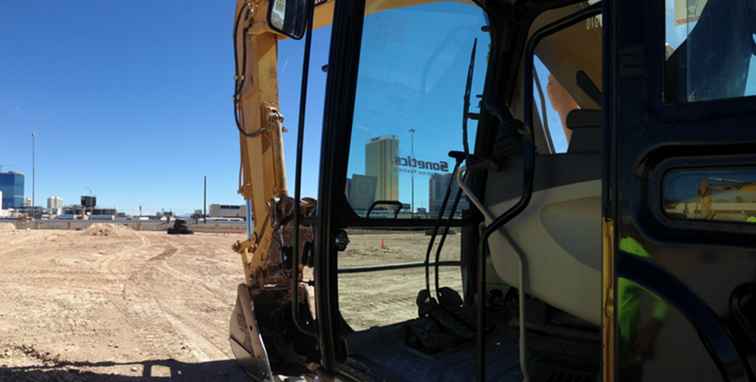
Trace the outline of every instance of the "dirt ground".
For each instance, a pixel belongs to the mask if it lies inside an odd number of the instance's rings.
[[[347,322],[356,330],[403,321],[417,317],[416,297],[419,290],[425,288],[425,272],[423,267],[410,269],[370,273],[342,274],[339,278],[340,309]],[[390,234],[352,234],[350,238],[351,242],[348,248],[339,258],[339,268],[348,267],[423,261],[430,238],[422,233],[392,233]],[[455,267],[440,267],[439,287],[450,286],[461,293],[461,277],[459,269]],[[448,236],[441,254],[441,260],[459,260],[460,246],[460,234]],[[432,268],[430,274],[431,289],[435,288]],[[432,254],[435,256],[435,246]]]
[[[233,359],[228,342],[228,320],[235,301],[236,286],[243,280],[239,256],[230,249],[231,244],[243,236],[236,234],[197,234],[184,236],[110,228],[99,226],[84,231],[0,229],[0,381],[200,381],[241,381],[246,379]],[[410,270],[347,275],[340,276],[341,309],[348,321],[357,329],[411,318],[416,315],[415,295],[424,284],[424,270],[419,268]],[[381,235],[352,235],[350,248],[339,259],[341,267],[423,260],[428,237],[420,233]],[[442,284],[459,288],[459,271],[448,268],[441,273]],[[451,236],[444,252],[444,259],[457,259],[459,235]]]

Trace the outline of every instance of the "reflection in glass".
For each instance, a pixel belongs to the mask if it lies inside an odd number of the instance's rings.
[[[756,65],[753,64],[756,47],[754,36],[756,21],[756,4],[750,0],[666,0],[666,46],[667,58],[665,68],[665,98],[667,102],[690,102],[750,96],[756,94]]]
[[[438,2],[407,7],[391,8],[366,16],[361,49],[356,99],[345,193],[350,204],[357,214],[364,217],[370,205],[377,201],[397,201],[403,204],[398,218],[433,218],[439,209],[448,184],[452,181],[454,162],[448,156],[449,151],[463,149],[462,130],[463,98],[472,48],[477,38],[477,46],[471,95],[482,94],[490,37],[481,29],[486,23],[483,11],[472,3]],[[377,208],[370,217],[393,216],[393,207],[388,210]],[[469,139],[474,142],[476,122],[470,121]],[[460,211],[467,205],[464,200],[456,211]],[[477,112],[477,102],[473,102],[473,112]]]
[[[617,298],[619,310],[618,319],[620,373],[620,381],[641,381],[643,377],[643,364],[645,360],[652,358],[659,333],[667,317],[669,308],[667,304],[657,296],[649,292],[631,280],[623,278],[618,278],[617,285]],[[627,236],[620,241],[620,249],[625,252],[649,260],[653,260],[649,253],[635,238]],[[642,318],[642,301],[644,297],[652,305],[650,317]]]
[[[591,111],[600,111],[601,85],[601,53],[602,29],[600,19],[591,18],[584,23],[577,24],[558,31],[542,39],[535,48],[533,60],[533,90],[532,99],[537,114],[534,118],[534,122],[545,138],[542,143],[537,141],[539,154],[553,154],[587,152],[599,152],[599,146],[591,147],[594,140],[590,138],[600,137],[600,119],[586,125],[584,118],[577,118],[567,117],[576,110]],[[586,6],[585,2],[542,13],[531,27],[531,33],[560,17],[564,17]],[[577,46],[573,41],[582,41]]]
[[[666,175],[663,182],[663,202],[665,214],[672,218],[682,220],[711,220],[733,222],[756,223],[756,168],[745,168],[743,169],[689,169],[673,170]]]
[[[617,319],[618,351],[617,380],[622,382],[718,380],[718,371],[690,321],[691,317],[686,317],[671,304],[628,278],[617,277]],[[688,248],[679,252],[662,247],[655,247],[649,243],[641,240],[639,236],[625,232],[619,244],[619,249],[626,254],[636,256],[672,272],[691,288],[701,287],[699,280],[711,281],[711,273],[701,273]],[[674,270],[681,266],[692,274],[681,274]],[[706,264],[708,269],[712,269],[711,264]]]

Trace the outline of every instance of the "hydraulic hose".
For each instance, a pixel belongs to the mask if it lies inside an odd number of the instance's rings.
[[[291,308],[292,320],[296,329],[302,333],[313,337],[317,337],[317,333],[308,328],[304,327],[300,322],[299,307],[299,287],[300,235],[300,226],[301,220],[300,211],[301,191],[302,159],[305,124],[305,118],[307,99],[307,89],[309,74],[311,43],[312,45],[314,2],[308,2],[308,13],[304,51],[298,122],[295,173],[294,218],[294,249],[292,257],[291,297]]]
[[[450,228],[450,224],[446,224],[444,228],[439,244],[436,249],[434,270],[435,282],[435,292],[437,299],[439,296],[439,284],[440,258],[443,247]],[[461,198],[461,190],[458,190],[455,196],[448,219],[449,222],[451,222],[453,218]],[[453,180],[449,182],[451,184]]]

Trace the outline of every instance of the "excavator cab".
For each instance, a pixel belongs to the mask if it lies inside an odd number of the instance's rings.
[[[751,0],[657,0],[645,2],[550,0],[426,1],[392,0],[239,0],[234,25],[236,64],[234,106],[241,147],[240,193],[248,200],[250,224],[246,240],[237,243],[245,274],[231,319],[230,343],[236,357],[254,380],[281,380],[292,376],[354,381],[559,381],[754,380],[756,244],[756,133],[752,128],[756,107],[756,4]]]

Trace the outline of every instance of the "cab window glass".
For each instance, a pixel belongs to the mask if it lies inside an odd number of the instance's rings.
[[[756,223],[756,168],[733,169],[686,169],[670,171],[665,177],[663,184],[664,211],[667,216],[679,220],[705,220],[746,223]]]
[[[536,55],[534,59],[534,92],[533,96],[537,115],[537,122],[540,126],[545,138],[544,143],[539,151],[543,154],[556,154],[567,153],[572,135],[572,131],[567,124],[567,114],[580,108],[570,93],[546,67]]]
[[[472,3],[443,2],[404,7],[389,1],[382,10],[366,17],[363,36],[347,177],[346,197],[357,214],[364,217],[373,203],[380,202],[369,217],[392,217],[399,207],[398,218],[429,218],[439,209],[447,184],[452,181],[454,162],[448,155],[449,150],[463,150],[462,117],[466,78],[473,45],[477,41],[473,81],[471,89],[471,112],[477,112],[486,68],[489,37],[482,29],[486,22],[483,11]],[[473,119],[469,124],[469,142],[474,142],[476,123]],[[457,212],[467,205],[464,200]]]
[[[676,103],[702,101],[750,96],[756,94],[756,65],[754,59],[756,48],[754,37],[756,30],[756,3],[750,0],[666,0],[665,38],[665,51],[666,55],[664,96],[665,102]]]
[[[550,154],[598,152],[600,148],[601,60],[602,19],[598,16],[556,32],[546,37],[536,46],[533,59],[533,90],[534,120],[536,130],[541,132],[537,141],[538,151],[542,154]],[[593,2],[584,2],[542,13],[531,26],[531,34],[549,23],[573,13]],[[581,44],[573,44],[572,41],[581,41]]]

